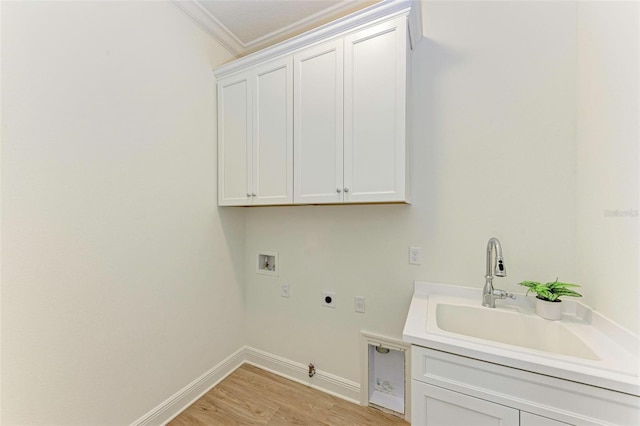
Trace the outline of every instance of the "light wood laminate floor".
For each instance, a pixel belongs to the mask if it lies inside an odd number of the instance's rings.
[[[407,422],[400,418],[369,407],[360,406],[265,371],[250,365],[244,364],[168,424],[172,426],[201,425],[362,425],[397,425],[408,426]]]

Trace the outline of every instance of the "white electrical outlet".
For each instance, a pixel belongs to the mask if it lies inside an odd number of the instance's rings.
[[[326,291],[322,291],[322,297],[321,304],[326,307],[333,308],[335,309],[336,305],[336,300],[335,293],[333,292]]]
[[[421,265],[422,261],[422,255],[421,248],[419,247],[409,247],[409,264],[420,265]]]
[[[290,294],[290,285],[288,284],[282,284],[281,287],[281,297],[284,298],[289,298]]]
[[[355,296],[354,304],[355,312],[360,313],[365,313],[366,304],[365,297],[363,296]]]

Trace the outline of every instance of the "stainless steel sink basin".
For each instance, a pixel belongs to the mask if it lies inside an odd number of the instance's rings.
[[[560,322],[550,321],[534,316],[521,314],[515,311],[496,309],[489,309],[477,306],[438,303],[436,309],[436,319],[437,327],[444,331],[474,338],[480,339],[568,356],[592,360],[601,360],[583,341]]]

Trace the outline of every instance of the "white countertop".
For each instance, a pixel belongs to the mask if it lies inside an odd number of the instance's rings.
[[[416,281],[413,296],[403,331],[403,340],[412,344],[506,366],[640,396],[640,338],[580,302],[572,300],[563,300],[563,318],[560,322],[583,341],[600,359],[594,360],[574,357],[471,337],[445,331],[437,326],[435,311],[438,303],[481,307],[481,288],[474,288]],[[508,310],[523,315],[535,316],[535,297],[517,293],[517,300],[496,300],[496,309]]]

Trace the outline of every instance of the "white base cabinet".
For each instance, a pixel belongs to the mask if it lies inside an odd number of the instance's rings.
[[[412,424],[417,425],[462,426],[470,425],[479,426],[519,426],[519,411],[515,409],[490,402],[417,381],[412,382],[412,406],[414,410],[412,414]]]
[[[417,425],[462,426],[482,426],[565,426],[570,424],[498,404],[414,380],[412,390],[414,411],[412,415],[412,424]]]
[[[412,346],[412,424],[419,426],[519,425],[526,426],[602,425],[640,425],[640,398],[636,396],[499,365],[418,346]]]

